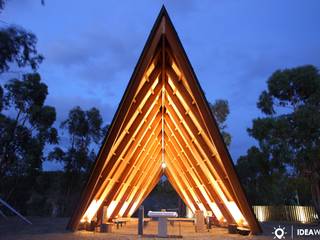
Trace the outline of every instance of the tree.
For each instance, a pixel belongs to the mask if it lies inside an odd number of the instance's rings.
[[[214,102],[214,104],[211,104],[210,102],[210,107],[213,114],[218,124],[220,131],[227,146],[229,146],[231,143],[231,135],[227,132],[224,130],[227,128],[226,121],[228,116],[230,112],[229,109],[229,105],[227,100],[223,100],[219,99]]]
[[[49,154],[49,160],[54,160],[63,162],[65,171],[65,178],[62,195],[64,196],[64,204],[62,211],[62,215],[69,215],[72,204],[78,199],[78,195],[91,166],[96,157],[95,150],[95,144],[99,143],[101,139],[103,130],[102,125],[103,120],[98,109],[92,108],[86,111],[82,110],[80,107],[71,108],[67,119],[61,123],[61,128],[66,130],[69,140],[70,145],[65,149],[57,147]]]
[[[311,65],[308,65],[295,68],[275,71],[267,81],[268,89],[261,94],[257,105],[266,116],[262,118],[254,119],[252,128],[248,130],[249,134],[258,141],[260,150],[269,154],[268,159],[273,165],[284,168],[292,175],[305,178],[310,183],[313,202],[319,216],[320,214],[320,115],[320,75],[318,69]]]
[[[48,92],[47,87],[41,80],[40,76],[36,71],[43,59],[42,55],[38,53],[36,48],[37,40],[35,35],[18,26],[10,26],[8,23],[8,27],[0,27],[0,74],[8,72],[13,68],[18,77],[10,80],[3,86],[0,85],[0,187],[0,194],[25,213],[26,209],[30,209],[28,203],[32,202],[32,196],[37,193],[37,178],[41,170],[44,157],[44,149],[46,144],[56,144],[58,139],[56,129],[52,126],[56,117],[55,109],[44,104]],[[6,0],[0,0],[0,13],[4,8]],[[39,208],[39,205],[33,205]],[[31,68],[32,72],[28,73]]]
[[[16,26],[10,27],[0,29],[0,73],[8,71],[11,63],[16,64],[19,68],[29,66],[34,70],[37,69],[38,65],[43,61],[43,56],[39,54],[36,49],[37,38],[34,34],[27,32],[23,29]]]
[[[66,172],[87,172],[91,164],[95,157],[92,155],[93,149],[89,149],[91,148],[93,143],[98,144],[102,136],[102,123],[103,121],[100,113],[98,109],[92,108],[86,112],[79,107],[74,107],[69,113],[68,119],[67,119],[61,123],[61,128],[67,130],[68,135],[70,144],[69,148],[65,151],[57,147],[50,155],[50,159],[53,160],[63,161]]]
[[[4,110],[10,114],[6,115],[0,112],[0,178],[8,175],[21,175],[25,174],[30,175],[34,174],[40,171],[42,167],[43,155],[43,149],[47,143],[52,144],[57,143],[57,130],[52,126],[56,119],[56,113],[54,108],[44,104],[46,97],[48,93],[47,86],[41,82],[41,78],[38,73],[23,75],[23,80],[15,79],[10,80],[4,87],[5,92],[1,89],[0,94],[1,100]]]
[[[25,31],[24,29],[18,26],[12,26],[8,25],[10,26],[4,28],[0,28],[0,74],[9,71],[11,65],[17,66],[18,68],[31,67],[35,71],[43,60],[43,56],[37,52],[36,46],[37,42],[37,38],[33,33]],[[3,10],[7,1],[5,0],[0,0],[0,12]],[[41,1],[42,5],[44,5],[44,1]]]
[[[270,154],[266,149],[264,151],[257,147],[251,147],[247,152],[247,156],[242,156],[238,159],[236,167],[242,183],[245,189],[251,204],[256,205],[268,205],[299,204],[297,203],[306,204],[310,204],[310,192],[306,191],[305,184],[309,183],[302,178],[291,174],[287,170],[284,164],[279,164],[272,159]],[[297,200],[297,191],[299,194],[298,198],[300,201]]]

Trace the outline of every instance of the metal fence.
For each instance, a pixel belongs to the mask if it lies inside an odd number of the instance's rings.
[[[258,221],[264,222],[265,221],[288,221],[295,222],[310,223],[315,222],[319,220],[319,217],[318,217],[314,207],[310,206],[253,206],[253,209]]]

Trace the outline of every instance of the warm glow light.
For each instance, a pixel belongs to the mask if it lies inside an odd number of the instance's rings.
[[[135,98],[136,97],[141,89],[147,80],[148,81],[149,81],[149,77],[152,72],[155,68],[155,64],[153,63],[152,63],[147,70],[145,74],[142,78],[137,91],[135,94]]]
[[[213,212],[219,221],[222,221],[224,218],[220,210],[215,203],[212,203],[205,189],[194,174],[191,171],[191,173],[194,178],[192,179],[196,182],[197,186],[206,200],[210,207]],[[210,179],[213,183],[214,188],[218,191],[219,196],[221,197],[224,202],[228,202],[228,201],[220,187],[218,183],[211,177],[210,178]],[[206,172],[206,169],[204,165],[200,161],[200,165],[204,172]],[[170,112],[168,112],[168,114],[172,120],[173,122],[174,120]],[[171,130],[169,131],[173,131],[169,125],[168,128]],[[182,149],[182,144],[181,146],[179,142],[178,143]],[[184,138],[183,134],[182,137]],[[210,176],[210,174],[207,175]]]
[[[166,163],[164,162],[163,161],[161,165],[162,169],[165,169],[166,167]]]
[[[208,146],[211,150],[214,155],[218,156],[218,154],[215,147],[213,142],[212,141],[205,133],[205,129],[202,129],[201,125],[200,125],[199,121],[189,107],[190,103],[188,104],[186,101],[179,92],[170,77],[168,80],[170,86],[175,93],[177,97],[178,97],[180,102],[183,106],[186,112],[188,112],[188,114],[192,120],[199,132],[199,133],[203,133],[201,135]],[[180,118],[179,110],[174,106],[172,107],[175,107],[176,112],[179,116]],[[187,128],[188,126],[184,121],[183,123]],[[192,134],[189,129],[188,131],[192,136]],[[221,161],[219,157],[219,161]]]
[[[119,212],[120,217],[122,217],[129,204],[129,202],[127,201],[125,201]]]
[[[118,202],[116,201],[112,201],[108,207],[107,210],[107,218],[111,218],[110,217],[114,210]]]
[[[171,66],[174,71],[179,78],[181,80],[182,80],[184,86],[188,91],[190,94],[191,96],[192,94],[192,92],[189,85],[187,81],[185,81],[185,78],[178,67],[175,63],[174,61]]]
[[[208,176],[213,186],[217,192],[219,196],[223,202],[227,207],[229,211],[235,220],[239,225],[243,225],[247,224],[242,214],[237,206],[234,202],[229,202],[217,181],[215,181],[208,168],[200,161],[199,164],[202,169],[205,173],[208,172],[207,176]],[[190,136],[194,136],[191,130],[185,121],[184,118],[179,111],[176,106],[174,102],[171,98],[170,96],[167,96],[170,103],[176,113]],[[199,148],[200,152],[204,155],[205,155],[204,150],[203,152],[202,148],[196,140],[195,143]],[[174,123],[175,121],[169,112],[169,115],[173,121]],[[215,213],[219,216],[221,215],[217,213]],[[183,134],[181,134],[183,138],[184,138]],[[174,124],[177,126],[177,123]],[[204,192],[203,190],[202,193]]]
[[[129,212],[129,216],[131,216],[134,212],[137,207],[137,206],[139,202],[137,201],[135,201],[131,208]]]
[[[116,201],[120,201],[124,194],[127,190],[130,185],[129,183],[131,183],[133,178],[135,177],[137,172],[141,170],[140,168],[145,159],[148,158],[150,159],[150,153],[152,157],[152,155],[150,151],[146,152],[141,150],[137,157],[138,158],[142,159],[136,163],[128,174],[127,178],[124,183],[120,192],[117,197]],[[143,134],[143,135],[139,141],[139,144],[136,144],[136,146],[132,152],[128,159],[132,159],[132,158],[134,154],[141,142],[144,137],[149,130],[150,127],[156,117],[156,114],[151,121]],[[129,205],[130,200],[127,199],[119,212],[119,215],[122,216],[125,212],[127,208]],[[154,128],[148,138],[146,144],[151,142],[153,139],[153,137],[157,128]]]
[[[265,206],[254,206],[255,213],[258,220],[259,221],[263,222],[268,220],[267,217],[267,207]]]
[[[159,142],[153,140],[151,151],[148,151],[138,163],[138,164],[134,166],[133,171],[133,172],[129,174],[129,178],[126,182],[131,183],[133,178],[139,173],[137,172],[141,172],[142,176],[141,177],[141,180],[144,175],[144,173],[148,172],[149,167],[146,171],[146,169],[144,165],[146,159],[149,159],[149,161],[155,160],[156,158],[157,157],[153,155],[158,151],[160,143],[157,143]],[[124,212],[129,209],[128,208],[129,204],[130,203],[134,200],[132,200],[135,195],[136,191],[139,190],[139,186],[141,185],[141,181],[139,181],[134,187],[133,185],[133,189],[127,199],[128,205],[124,208]],[[153,137],[156,130],[157,129],[154,129],[150,137],[151,139]],[[139,154],[138,159],[140,156]]]
[[[209,202],[209,205],[213,212],[213,213],[215,216],[219,221],[223,221],[224,218],[221,212],[216,203],[212,202]]]
[[[189,207],[186,207],[186,217],[189,218],[193,218],[194,216],[194,214]]]
[[[116,142],[114,143],[113,148],[114,149],[116,149],[123,139],[127,133],[129,128],[130,128],[134,121],[140,113],[140,111],[135,111],[133,115],[134,116],[131,116],[127,126],[125,126],[126,131],[123,131],[120,135]],[[139,105],[135,107],[137,110],[142,109],[146,102],[150,97],[151,94],[153,94],[155,88],[159,82],[159,77],[157,77],[157,78],[151,87],[151,88],[147,93],[139,104]],[[159,99],[159,96],[157,96],[157,97],[150,108],[149,107],[149,111],[144,115],[148,115],[148,113]],[[105,164],[107,163],[112,154],[110,155],[113,151],[110,151],[106,162]]]
[[[93,200],[85,213],[81,219],[81,222],[91,222],[91,221],[95,215],[102,202],[102,200]]]
[[[235,220],[237,224],[241,225],[245,225],[248,223],[245,220],[245,219],[240,211],[238,207],[234,201],[229,201],[226,205],[228,209],[232,215]]]
[[[118,172],[118,173],[122,172],[122,170],[125,166],[125,165],[120,163],[123,161],[116,161],[116,162],[112,168],[108,176],[108,178],[113,177],[113,180],[108,184],[114,184],[114,182],[118,180],[119,176],[120,175],[114,176],[114,173]],[[144,122],[147,117],[157,102],[158,101],[154,101],[151,106],[147,111],[146,114],[143,119],[135,130],[134,129],[133,136],[134,136],[137,134]],[[104,199],[109,191],[109,187],[107,183],[105,181],[103,185],[102,185],[104,189],[100,199]],[[124,149],[121,153],[118,159],[122,159],[124,154],[130,146],[130,144],[127,144]],[[131,141],[133,141],[132,138]]]
[[[172,173],[168,170],[171,169],[170,165],[167,171],[172,175],[172,183],[173,181],[179,190],[180,188],[181,193],[184,197],[186,201],[186,205],[190,207],[193,213],[194,212],[196,211],[195,207],[189,198],[188,195],[183,187],[182,187],[180,182],[178,180],[177,182],[176,176],[172,171]],[[196,198],[194,195],[193,198]]]
[[[177,65],[173,62],[172,64],[172,68],[177,75],[177,76],[181,77],[181,73]]]
[[[224,167],[206,123],[194,96],[194,90],[191,91],[186,78],[178,67],[173,61],[171,67],[178,77],[178,82],[171,69],[160,75],[160,66],[156,62],[151,64],[145,72],[137,88],[132,91],[133,95],[126,105],[128,113],[124,112],[123,121],[119,123],[119,129],[115,130],[115,136],[101,171],[98,189],[92,197],[96,198],[90,204],[80,222],[89,222],[96,217],[97,212],[105,198],[109,203],[106,212],[108,220],[112,216],[131,216],[136,210],[151,190],[154,182],[159,180],[162,174],[166,174],[174,187],[188,206],[187,216],[191,217],[198,208],[207,216],[213,214],[220,223],[226,222],[221,206],[226,207],[225,211],[230,213],[238,225],[243,226],[248,224],[238,206],[235,202],[228,185],[222,181],[226,174]],[[299,219],[302,223],[308,220],[303,208],[298,208]],[[222,171],[221,173],[212,160],[215,155]],[[115,163],[108,169],[104,169],[111,158]],[[266,218],[263,212],[258,214],[258,218]],[[157,78],[153,71],[157,65]],[[155,82],[149,79],[151,74]],[[161,128],[161,142],[160,139],[160,126]],[[169,78],[161,78],[166,75]],[[152,180],[151,186],[147,186]],[[161,110],[161,119],[159,114]]]
[[[135,196],[136,192],[138,192],[138,196],[135,197],[134,202],[131,208],[130,208],[128,216],[130,216],[134,213],[137,208],[140,201],[143,197],[146,191],[147,191],[148,185],[145,184],[145,180],[147,176],[151,181],[157,180],[156,179],[158,173],[159,175],[159,169],[155,168],[152,166],[154,166],[160,163],[158,163],[158,159],[156,156],[151,163],[145,171],[144,170],[140,179],[142,179],[141,180],[138,185],[135,186],[133,191],[131,194],[132,197]],[[131,198],[130,203],[132,200]],[[150,170],[152,168],[154,169]],[[160,175],[159,178],[160,180]]]
[[[200,209],[204,214],[205,218],[206,217],[207,211],[203,204],[202,203],[198,203],[198,205]]]
[[[149,67],[146,73],[146,74],[148,78],[154,69],[155,67],[155,65],[153,62]]]
[[[210,201],[209,196],[208,197],[207,193],[202,185],[201,186],[200,184],[199,189],[205,198],[211,209],[218,220],[221,221],[223,218],[223,216],[220,210],[216,204],[216,203]]]
[[[307,218],[305,210],[306,209],[302,206],[297,206],[298,213],[298,217],[300,222],[305,223],[307,222]]]
[[[286,212],[286,220],[289,221],[294,221],[304,223],[309,223],[313,222],[318,219],[318,218],[313,208],[305,206],[280,206],[276,207],[266,206],[253,206],[254,212],[258,220],[259,221],[263,222],[265,221],[269,221],[274,219],[274,215],[278,212]]]

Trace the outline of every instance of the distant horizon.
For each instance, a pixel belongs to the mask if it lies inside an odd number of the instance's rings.
[[[275,70],[310,64],[320,67],[320,33],[318,29],[320,5],[319,1],[286,0],[281,2],[273,0],[266,3],[254,1],[204,1],[200,2],[186,1],[183,5],[176,2],[164,1],[165,5],[171,18],[207,98],[211,102],[221,98],[229,101],[230,113],[227,122],[227,130],[232,136],[230,151],[234,162],[250,148],[255,142],[245,130],[251,125],[253,119],[262,115],[256,107],[256,103],[261,92],[266,89],[266,81]],[[105,124],[110,123],[119,103],[154,22],[162,5],[163,1],[152,3],[148,1],[133,2],[127,1],[120,5],[97,0],[92,4],[76,1],[46,1],[43,7],[39,1],[23,1],[13,0],[8,2],[0,17],[2,21],[18,25],[35,34],[38,39],[37,50],[46,57],[38,70],[48,87],[49,93],[46,104],[54,106],[57,111],[57,126],[66,118],[69,111],[76,106],[86,109],[97,107],[101,112]],[[54,170],[61,165],[51,162],[44,164],[44,170]],[[7,74],[0,79],[0,85],[15,74]],[[5,27],[6,23],[0,22],[0,26]],[[62,144],[66,144],[67,139],[63,139]]]

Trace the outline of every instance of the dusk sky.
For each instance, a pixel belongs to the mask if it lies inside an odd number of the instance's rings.
[[[234,161],[256,142],[247,135],[246,129],[251,126],[252,119],[262,115],[255,105],[259,95],[266,87],[266,80],[275,70],[309,64],[320,67],[320,0],[243,0],[171,1],[112,1],[94,0],[90,1],[68,0],[45,0],[45,6],[41,5],[40,0],[9,0],[7,6],[0,15],[0,20],[19,25],[32,32],[38,37],[38,51],[46,57],[39,69],[43,79],[50,89],[46,104],[56,107],[58,115],[58,123],[66,119],[69,109],[78,105],[85,109],[96,106],[102,113],[105,123],[110,122],[115,112],[151,29],[162,5],[166,7],[208,100],[213,103],[216,99],[225,99],[229,101],[231,114],[228,119],[228,130],[232,136],[230,151]],[[55,165],[49,164],[45,168],[53,169]],[[2,27],[6,23],[0,22]]]

